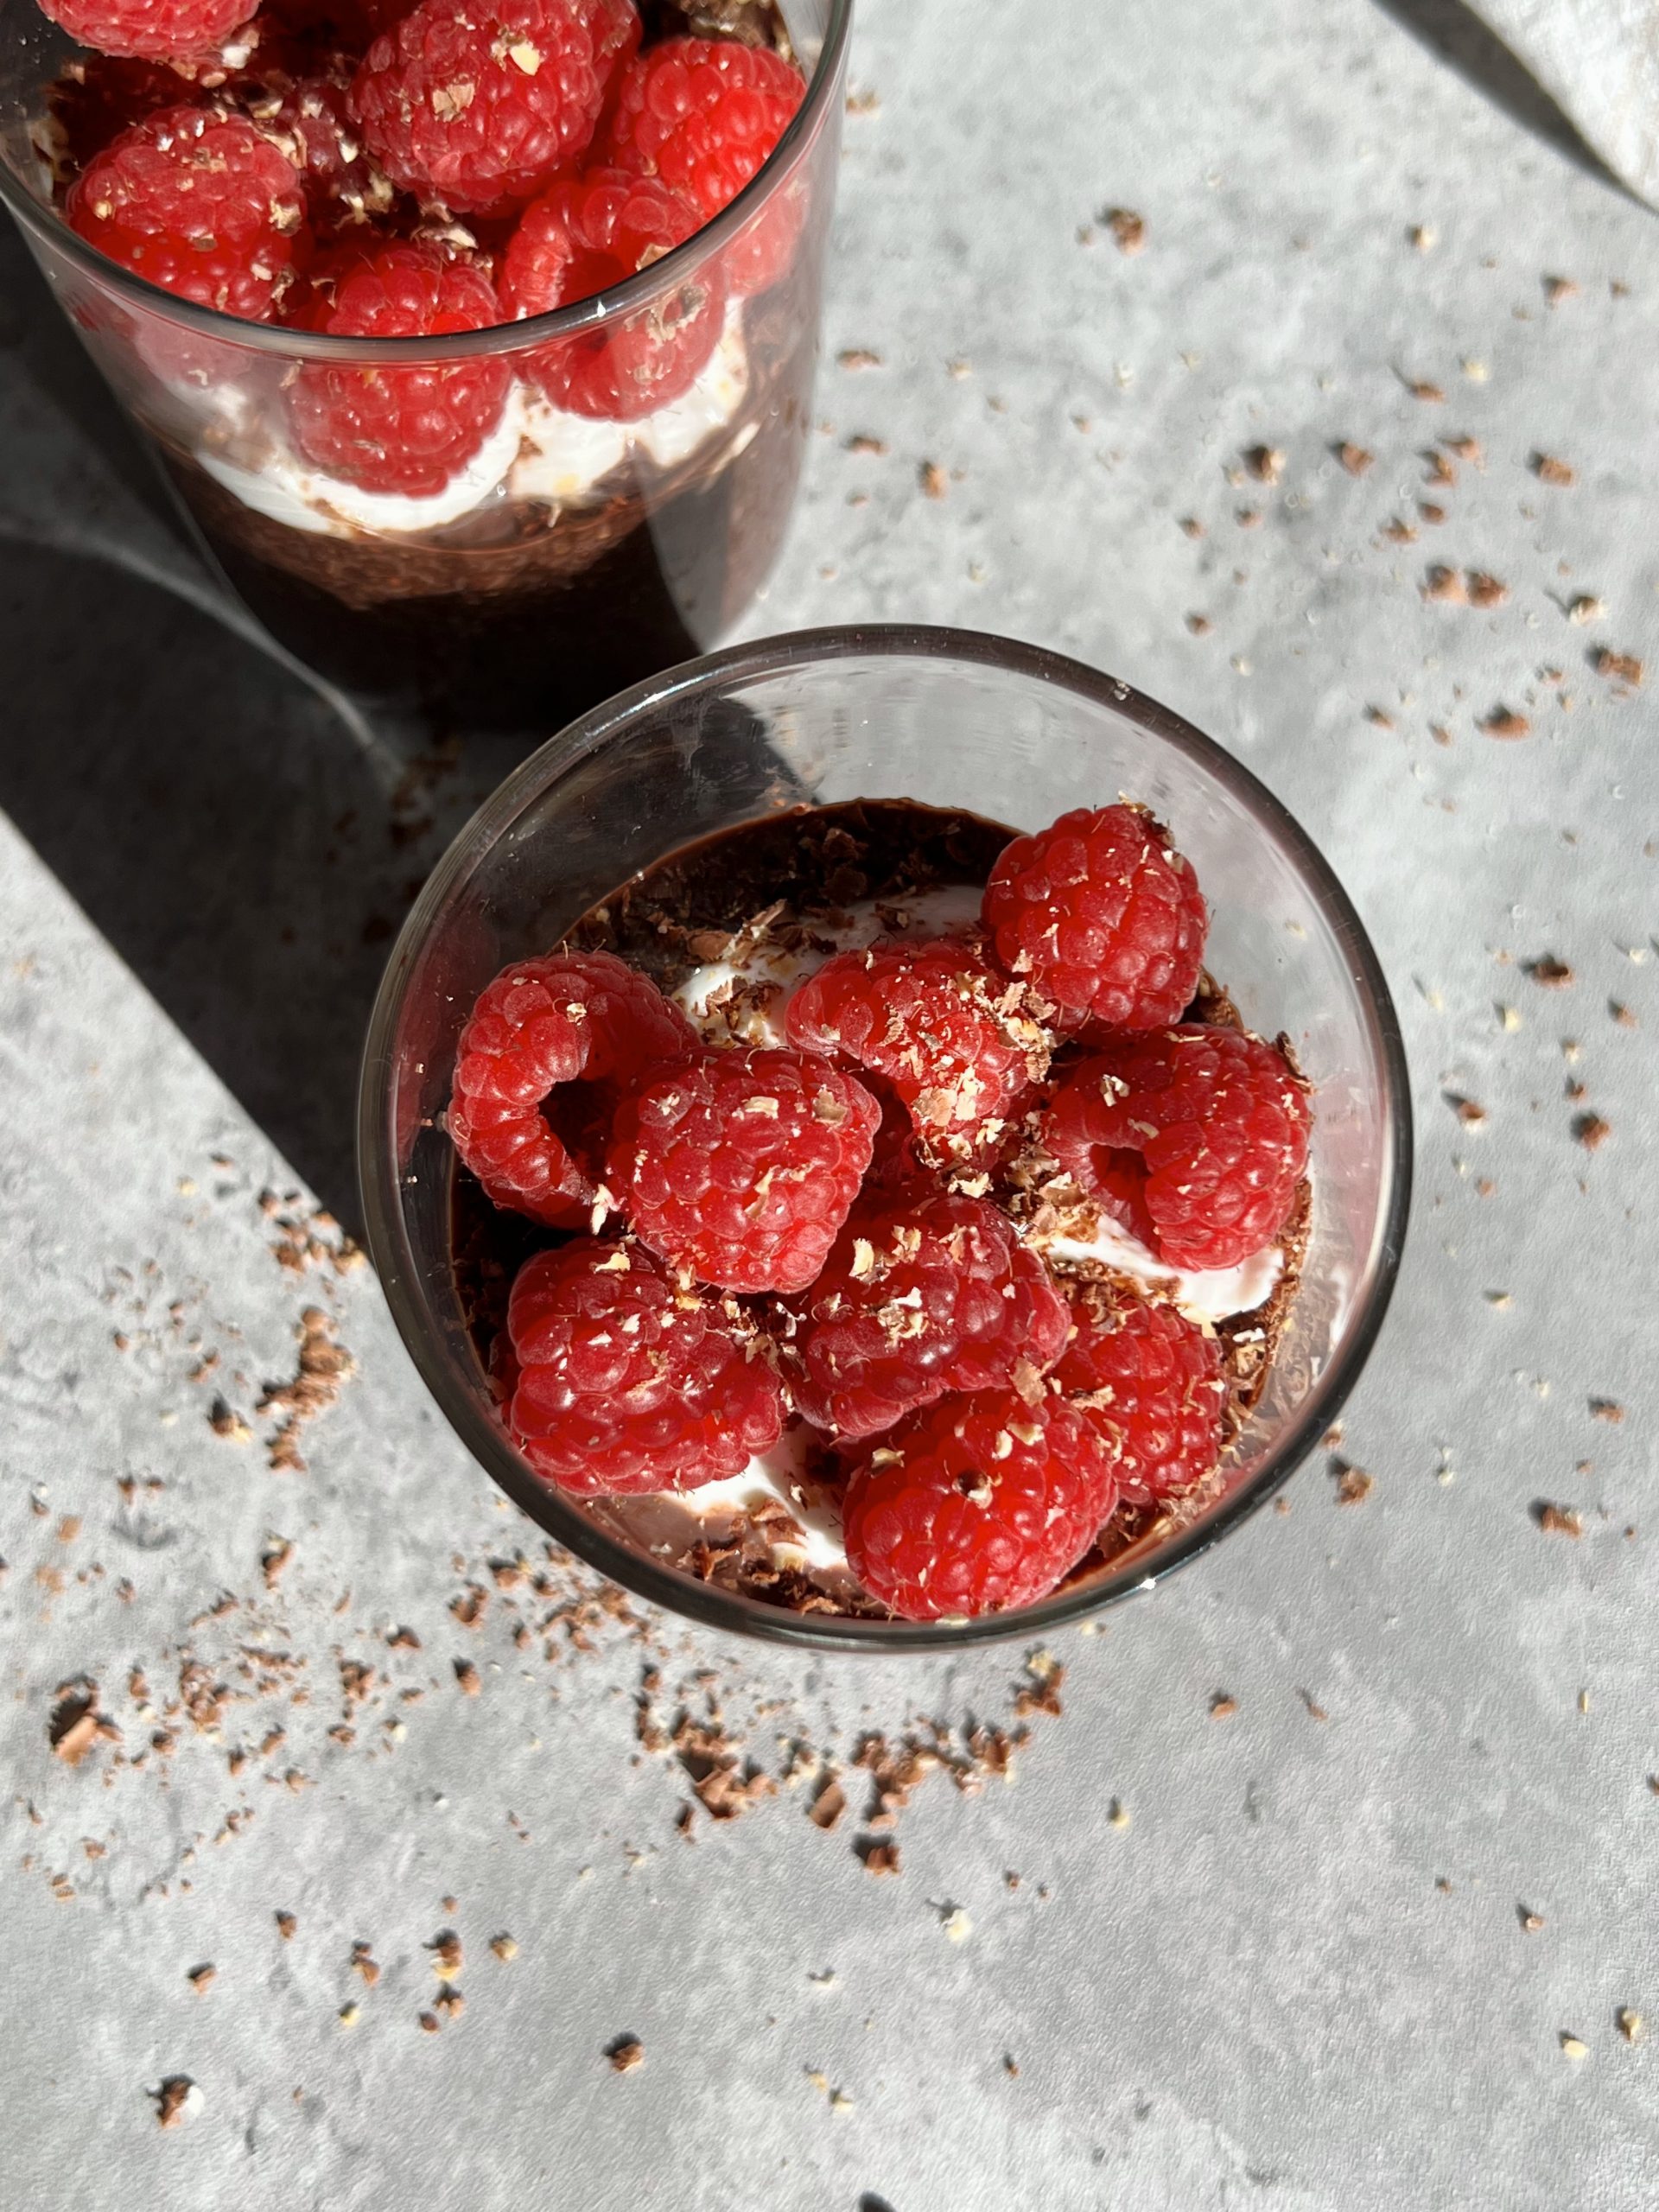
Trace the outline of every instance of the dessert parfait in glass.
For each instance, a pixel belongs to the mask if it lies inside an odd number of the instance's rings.
[[[804,453],[844,74],[848,0],[270,0],[250,17],[243,0],[0,0],[1,188],[76,327],[139,424],[219,569],[283,647],[358,697],[411,703],[464,727],[543,728],[608,691],[707,645],[748,603],[779,546]]]
[[[368,1243],[397,1325],[442,1408],[481,1464],[548,1534],[641,1595],[722,1627],[840,1648],[918,1649],[1044,1631],[1154,1583],[1268,1497],[1334,1418],[1379,1326],[1397,1266],[1409,1185],[1409,1101],[1394,1011],[1362,928],[1318,852],[1268,792],[1217,746],[1122,683],[1029,647],[957,632],[856,627],[729,648],[595,708],[522,766],[478,814],[423,889],[390,962],[365,1050],[359,1137]]]

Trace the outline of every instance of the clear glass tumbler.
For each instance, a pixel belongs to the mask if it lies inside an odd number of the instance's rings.
[[[1033,647],[972,633],[917,627],[822,630],[734,648],[671,671],[595,709],[541,748],[494,793],[425,886],[394,950],[371,1024],[359,1099],[359,1165],[370,1249],[404,1342],[444,1413],[478,1460],[534,1521],[592,1565],[651,1600],[720,1627],[826,1647],[920,1651],[1041,1633],[1141,1589],[1224,1535],[1277,1489],[1334,1417],[1372,1345],[1396,1276],[1410,1192],[1410,1096],[1397,1020],[1365,931],[1327,864],[1277,800],[1214,742],[1122,683]],[[1192,1524],[1142,1542],[1039,1606],[957,1625],[797,1614],[693,1579],[617,1538],[582,1504],[537,1480],[508,1440],[469,1338],[450,1265],[452,1150],[442,1127],[458,1034],[479,990],[509,961],[547,950],[589,906],[677,846],[799,803],[905,797],[1031,830],[1076,805],[1109,803],[1123,791],[1152,806],[1195,866],[1213,915],[1206,960],[1254,1030],[1287,1034],[1316,1088],[1311,1230],[1300,1296],[1267,1389],[1234,1453],[1225,1492]]]
[[[66,225],[54,200],[47,92],[79,49],[30,0],[0,0],[0,190],[66,312],[149,443],[213,565],[281,645],[344,691],[457,728],[530,732],[536,739],[619,687],[708,647],[747,606],[776,557],[793,500],[810,424],[823,266],[834,196],[852,0],[778,0],[795,53],[810,78],[806,99],[769,162],[731,205],[693,238],[610,292],[537,318],[438,339],[355,340],[242,321],[163,292],[103,257]],[[505,365],[503,413],[480,452],[440,492],[417,499],[365,493],[305,465],[289,433],[290,396],[315,364],[372,374],[484,357]],[[536,371],[550,352],[620,343],[709,310],[723,320],[718,344],[690,392],[637,422],[601,422],[550,405]]]

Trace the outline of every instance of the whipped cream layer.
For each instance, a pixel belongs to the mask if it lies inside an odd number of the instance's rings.
[[[242,503],[274,521],[319,535],[406,537],[448,529],[493,505],[533,499],[556,508],[588,504],[620,468],[642,457],[664,473],[680,465],[732,423],[748,391],[749,372],[739,302],[728,304],[721,340],[695,383],[681,397],[636,423],[601,420],[557,409],[533,385],[515,379],[498,423],[474,457],[439,491],[424,496],[374,493],[312,467],[293,450],[280,429],[239,387],[226,387],[218,394],[219,421],[198,442],[196,457],[204,470]],[[203,395],[187,386],[185,395],[198,407]]]

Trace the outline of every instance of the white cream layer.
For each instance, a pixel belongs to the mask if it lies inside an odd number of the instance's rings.
[[[309,466],[267,424],[262,426],[273,442],[257,467],[245,467],[227,455],[248,416],[246,395],[233,387],[221,393],[221,443],[199,443],[197,457],[204,469],[243,504],[276,521],[317,535],[401,537],[448,528],[494,503],[531,498],[556,506],[581,504],[629,460],[643,455],[662,471],[678,466],[733,421],[747,394],[749,378],[740,303],[732,302],[715,351],[693,385],[680,398],[637,423],[601,421],[555,408],[532,385],[515,381],[499,423],[476,454],[438,492],[424,496],[374,493]],[[187,391],[192,406],[200,405],[201,392]]]

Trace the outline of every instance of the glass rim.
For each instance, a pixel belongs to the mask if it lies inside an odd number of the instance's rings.
[[[0,160],[0,196],[20,226],[118,296],[201,335],[281,359],[384,363],[443,361],[479,358],[572,335],[635,312],[674,287],[691,269],[720,251],[802,166],[817,137],[833,90],[839,83],[850,31],[854,0],[829,0],[830,16],[818,59],[802,103],[771,155],[734,200],[686,239],[616,288],[539,315],[429,338],[351,338],[245,320],[181,297],[105,257],[22,186],[8,162]]]
[[[1390,1303],[1403,1251],[1414,1177],[1410,1079],[1400,1023],[1381,965],[1357,912],[1328,862],[1292,815],[1254,773],[1182,717],[1122,682],[1060,653],[994,634],[935,626],[884,624],[821,627],[733,645],[671,669],[601,702],[550,738],[504,781],[455,837],[429,877],[395,941],[371,1016],[359,1078],[357,1138],[359,1188],[368,1249],[400,1337],[441,1411],[477,1463],[538,1527],[608,1579],[658,1606],[706,1626],[797,1647],[884,1653],[954,1651],[1049,1635],[1147,1592],[1222,1540],[1277,1493],[1338,1414],[1369,1358]],[[1103,1572],[1027,1608],[950,1624],[800,1613],[681,1573],[607,1534],[573,1500],[538,1480],[459,1376],[426,1318],[402,1212],[391,1086],[392,1046],[408,985],[445,900],[480,855],[494,844],[531,798],[645,714],[743,679],[856,658],[953,661],[986,666],[1121,714],[1200,766],[1246,806],[1286,851],[1344,950],[1382,1075],[1385,1114],[1384,1192],[1348,1337],[1315,1384],[1300,1414],[1255,1476],[1151,1557]]]

